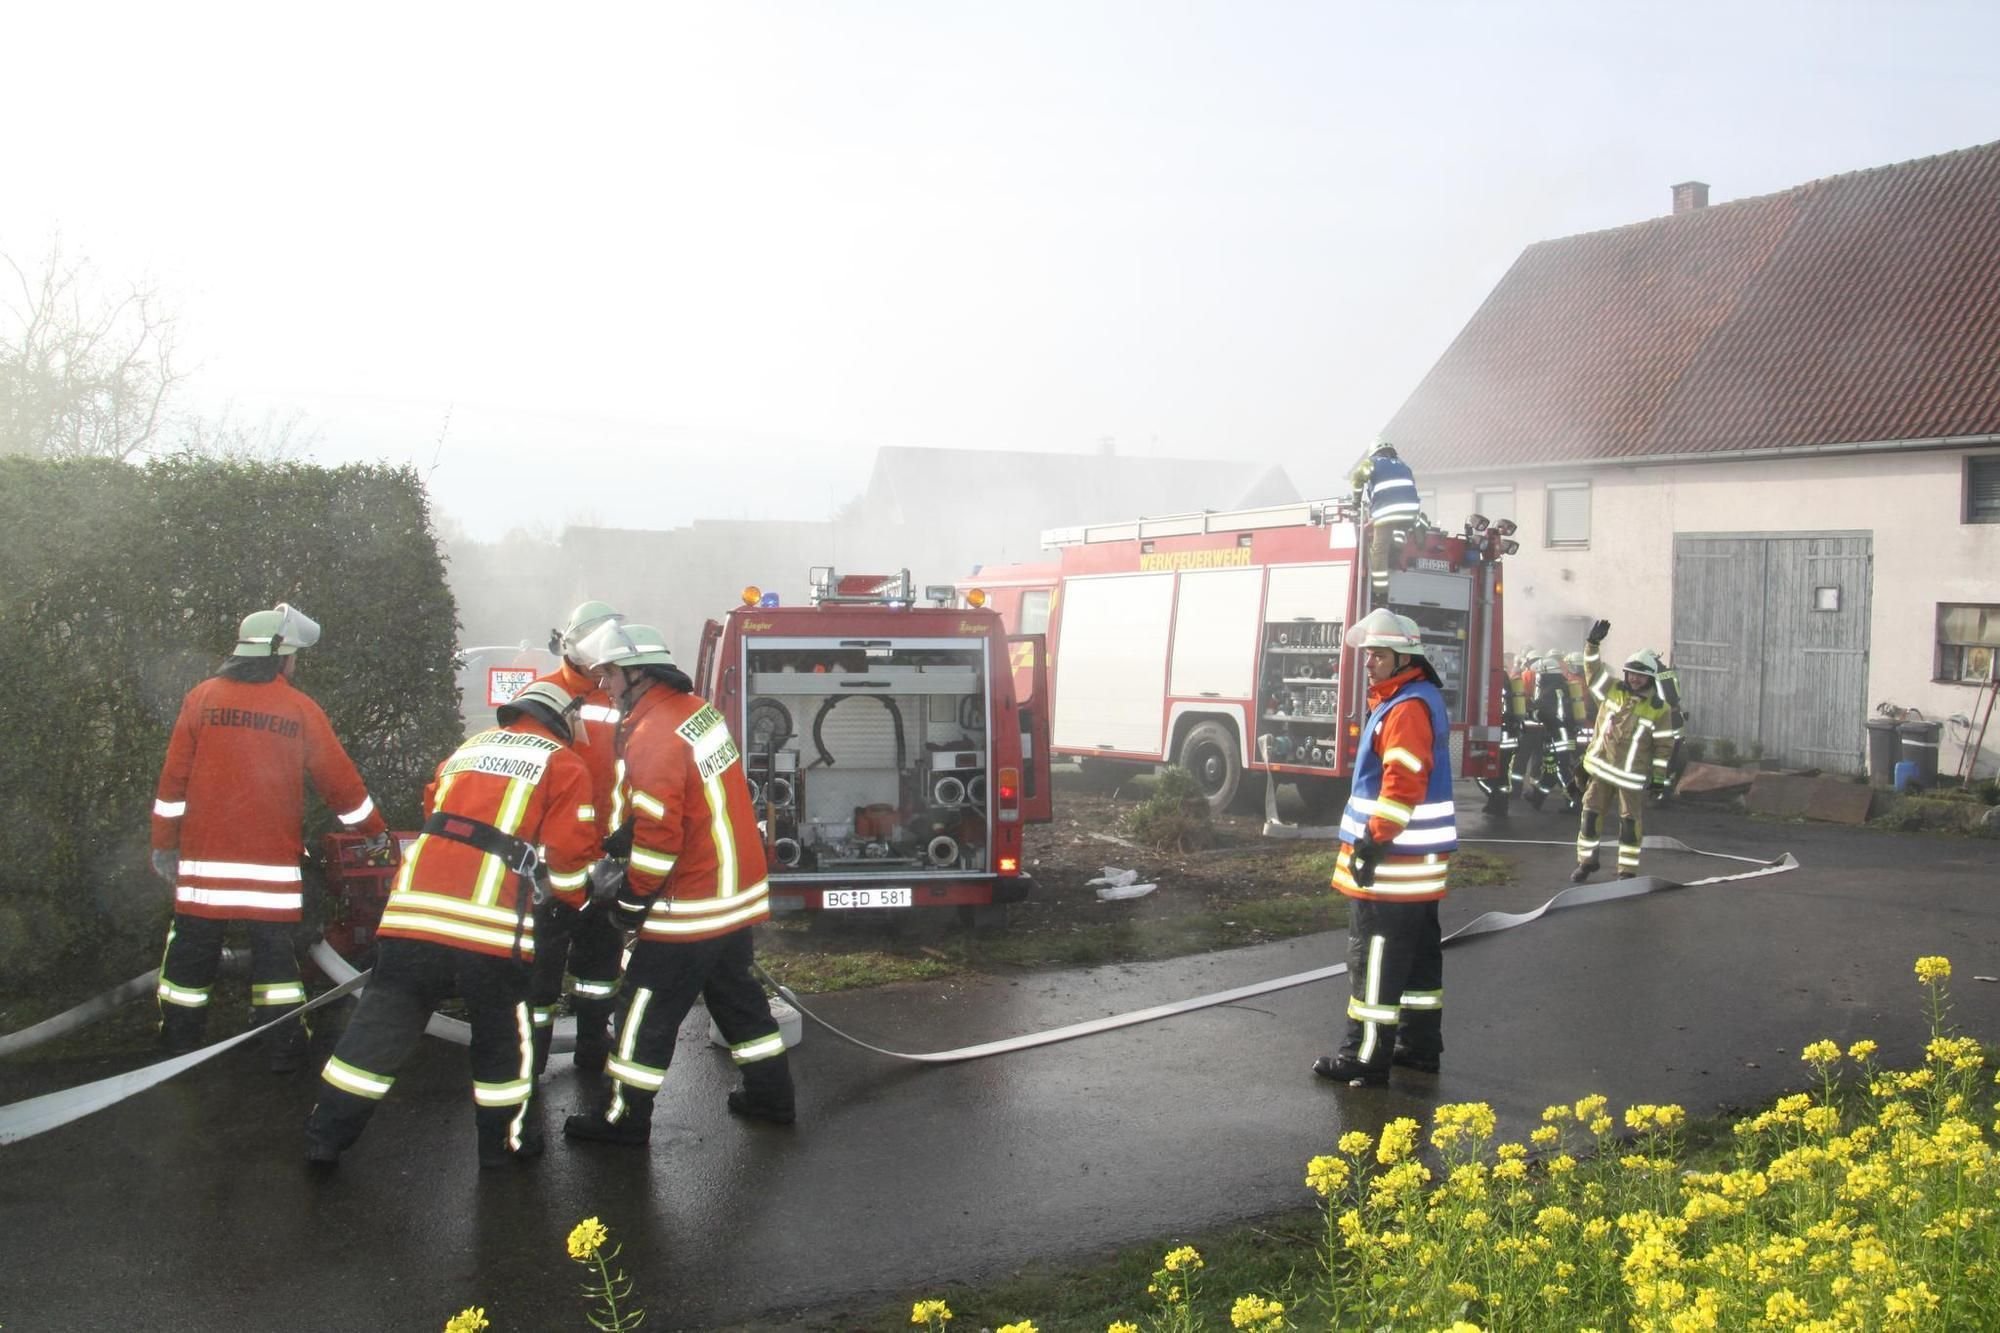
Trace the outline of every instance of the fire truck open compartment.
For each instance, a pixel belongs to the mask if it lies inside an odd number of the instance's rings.
[[[746,762],[758,813],[769,821],[773,872],[792,883],[847,882],[859,872],[880,872],[905,881],[986,873],[992,836],[992,746],[986,707],[990,671],[986,640],[899,637],[878,639],[758,638],[744,640]]]

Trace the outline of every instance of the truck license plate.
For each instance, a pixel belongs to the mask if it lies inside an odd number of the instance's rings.
[[[912,906],[912,890],[908,887],[886,887],[882,888],[865,888],[823,891],[821,903],[823,908],[832,909],[863,908],[906,908]]]

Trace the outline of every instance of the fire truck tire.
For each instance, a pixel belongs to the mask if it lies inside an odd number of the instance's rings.
[[[1308,823],[1317,826],[1332,822],[1342,809],[1349,793],[1349,784],[1346,780],[1334,778],[1299,778],[1293,783]]]
[[[1175,762],[1194,776],[1212,812],[1219,814],[1227,812],[1235,802],[1241,789],[1242,767],[1236,738],[1227,726],[1214,720],[1198,724],[1189,730],[1182,742]]]

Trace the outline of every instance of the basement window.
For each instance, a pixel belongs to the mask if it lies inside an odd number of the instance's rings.
[[[1944,683],[1985,684],[1995,679],[1995,658],[2000,655],[2000,605],[1962,604],[1937,604],[1937,665],[1934,680]]]
[[[1591,484],[1586,481],[1552,482],[1546,484],[1546,512],[1545,545],[1551,547],[1587,547],[1590,539]]]
[[[1963,519],[1964,523],[2000,523],[2000,454],[1980,456],[1968,456],[1966,460]]]

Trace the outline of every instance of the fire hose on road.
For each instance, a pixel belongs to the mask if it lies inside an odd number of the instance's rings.
[[[361,989],[368,979],[322,940],[310,951],[314,962],[337,985],[285,1016],[197,1050],[92,1083],[0,1106],[0,1146],[61,1126],[144,1091],[282,1024]],[[892,1059],[923,1064],[960,1063],[1072,1040],[1346,975],[1345,962],[1222,991],[1057,1028],[938,1052],[903,1052],[877,1046],[841,1029],[815,1014],[788,988],[758,969],[759,976],[801,1014],[846,1043]],[[1800,863],[1788,852],[1774,860],[1701,850],[1666,836],[1647,836],[1643,845],[1648,850],[1673,851],[1742,863],[1756,868],[1682,883],[1650,876],[1566,888],[1529,912],[1485,912],[1444,937],[1445,945],[1529,925],[1551,912],[1671,890],[1749,881],[1796,870]],[[110,990],[66,1013],[0,1039],[0,1054],[18,1050],[79,1027],[152,987],[153,973]],[[460,1045],[470,1042],[467,1023],[434,1013],[425,1032]],[[1467,844],[1573,846],[1568,840],[1463,839]],[[556,1038],[563,1050],[573,1041],[574,1029],[557,1025]]]

